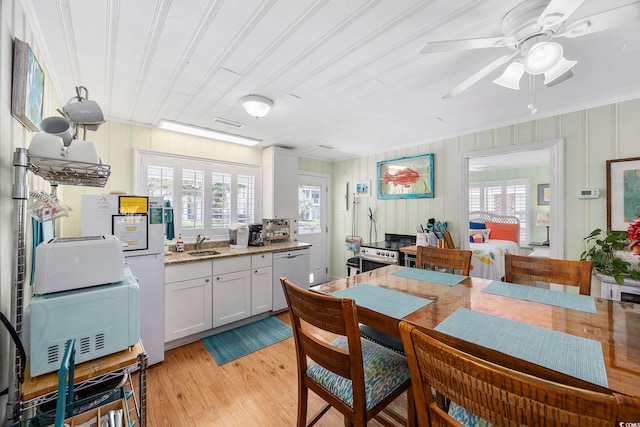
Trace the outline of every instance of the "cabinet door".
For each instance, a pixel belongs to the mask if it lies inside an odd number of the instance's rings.
[[[165,342],[167,342],[203,331],[210,329],[212,326],[212,285],[210,276],[204,278],[200,278],[165,284]]]
[[[289,150],[279,147],[269,147],[263,150],[263,218],[282,219],[292,219],[298,217],[298,191],[297,184],[298,162],[298,157]]]
[[[272,307],[272,267],[263,267],[261,268],[255,268],[252,270],[251,283],[251,316],[270,311]]]
[[[216,327],[249,317],[251,314],[251,270],[247,270],[237,272],[213,276],[213,327]]]

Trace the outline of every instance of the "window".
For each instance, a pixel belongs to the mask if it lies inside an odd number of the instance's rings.
[[[209,235],[214,240],[228,240],[228,229],[232,223],[254,223],[259,216],[260,204],[255,195],[261,193],[261,170],[260,166],[237,164],[158,153],[139,151],[140,169],[135,173],[138,178],[137,189],[139,194],[145,193],[151,196],[158,196],[170,201],[174,210],[174,219],[175,235],[181,234],[185,237],[194,237],[198,234]]]
[[[528,215],[530,203],[529,179],[513,179],[515,180],[492,181],[469,183],[469,211],[484,211],[500,215],[509,215],[518,217],[520,221],[520,234],[519,238],[521,246],[529,241],[529,227],[530,227]]]

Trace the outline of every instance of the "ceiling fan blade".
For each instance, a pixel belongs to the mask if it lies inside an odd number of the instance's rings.
[[[451,98],[459,94],[488,75],[489,74],[510,60],[518,54],[518,52],[513,53],[505,55],[495,60],[464,81],[454,88],[449,92],[441,98],[445,99]]]
[[[584,0],[551,0],[547,6],[538,18],[537,23],[544,29],[557,25],[567,20],[584,2]]]
[[[626,25],[631,23],[640,22],[640,0],[627,5],[604,12],[586,17],[578,20],[572,23],[561,30],[558,36],[562,37],[573,38]]]
[[[506,47],[515,47],[516,40],[512,37],[498,37],[496,38],[486,38],[470,39],[450,40],[429,42],[418,52],[421,54],[427,53],[442,52],[454,50],[461,50],[487,48]]]
[[[545,78],[543,83],[547,86],[552,86],[552,83],[558,79],[571,70],[577,63],[577,61],[572,61],[565,59],[567,58],[562,57],[554,67],[550,70],[544,73]],[[565,81],[568,77],[562,80]]]
[[[519,84],[522,77],[525,71],[524,65],[520,62],[514,61],[506,68],[504,72],[499,78],[494,80],[494,83],[507,88],[515,90],[519,90],[520,88]]]

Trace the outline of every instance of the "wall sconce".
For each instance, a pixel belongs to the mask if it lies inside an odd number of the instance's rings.
[[[273,105],[273,101],[265,97],[257,95],[248,95],[241,98],[240,101],[248,114],[256,118],[260,118],[266,116],[272,107]]]

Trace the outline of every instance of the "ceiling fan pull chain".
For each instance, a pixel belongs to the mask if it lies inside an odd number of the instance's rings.
[[[536,114],[538,110],[535,106],[535,75],[529,75],[529,88],[530,102],[527,107],[530,111],[532,115]]]

